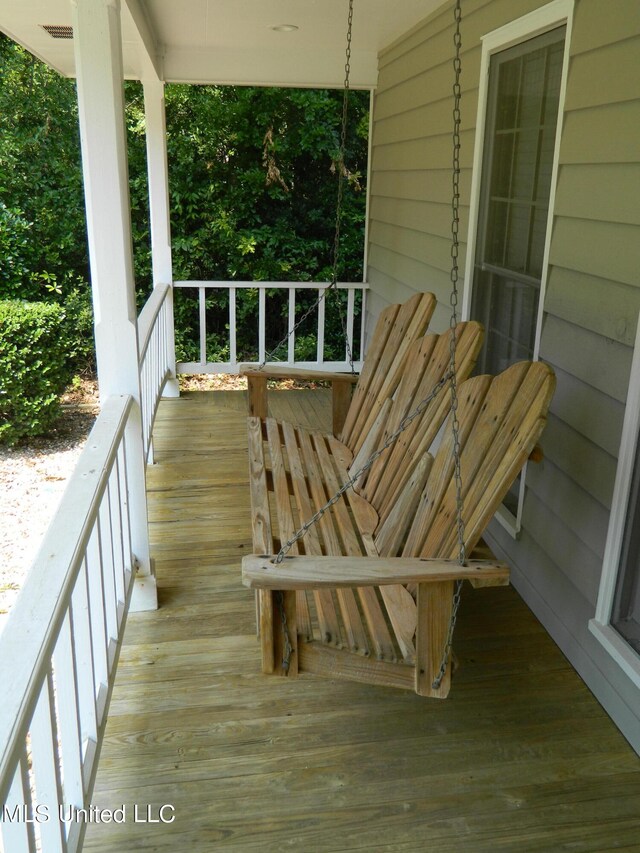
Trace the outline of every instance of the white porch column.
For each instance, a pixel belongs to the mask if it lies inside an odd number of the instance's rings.
[[[101,400],[115,394],[130,394],[139,404],[133,407],[126,433],[132,547],[139,565],[131,607],[137,609],[155,609],[157,605],[156,583],[149,551],[143,444],[140,411],[140,383],[138,365],[137,320],[135,302],[126,138],[124,113],[122,50],[120,20],[120,0],[71,0],[73,14],[74,42],[89,252],[95,321],[96,349]]]
[[[171,247],[170,217],[164,86],[164,82],[156,78],[143,80],[146,126],[147,165],[148,171],[150,223],[152,251],[152,266],[154,287],[165,284],[172,285],[173,280]],[[168,334],[167,347],[173,375],[167,380],[162,396],[175,397],[179,396],[179,388],[175,368],[174,320],[173,309],[173,287],[167,295],[168,325]]]

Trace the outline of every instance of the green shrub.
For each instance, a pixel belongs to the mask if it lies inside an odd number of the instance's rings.
[[[72,376],[65,350],[67,336],[64,332],[64,309],[59,305],[51,303],[31,303],[12,300],[0,302],[0,443],[12,445],[25,437],[43,434],[51,425],[59,412],[59,397]]]
[[[75,286],[66,296],[63,303],[64,313],[63,333],[65,337],[65,349],[68,367],[73,374],[87,374],[95,371],[96,366],[93,313],[89,289],[85,285],[84,289]]]

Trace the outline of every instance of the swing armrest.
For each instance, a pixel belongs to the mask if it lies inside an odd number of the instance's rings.
[[[466,566],[460,566],[457,561],[432,558],[333,557],[319,556],[301,556],[285,557],[281,564],[276,564],[273,555],[249,555],[242,559],[242,583],[249,588],[285,591],[327,588],[376,586],[413,583],[425,583],[464,579],[474,582],[480,581],[483,586],[500,586],[509,584],[509,566],[494,560],[469,560]]]
[[[353,384],[357,383],[360,374],[329,372],[316,369],[307,369],[284,366],[276,366],[266,367],[261,370],[253,366],[239,364],[239,375],[249,378],[284,379],[290,378],[305,381],[322,381],[331,382],[338,381]]]
[[[248,378],[248,393],[249,415],[265,420],[268,414],[267,393],[267,379],[272,378],[289,378],[310,381],[327,381],[332,383],[332,423],[333,433],[337,438],[341,434],[345,421],[351,400],[352,387],[358,380],[358,375],[349,373],[326,372],[288,367],[271,367],[261,370],[240,364],[239,374]]]

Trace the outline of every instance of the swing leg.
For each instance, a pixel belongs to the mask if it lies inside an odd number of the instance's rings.
[[[332,427],[334,436],[338,439],[342,431],[347,415],[350,406],[353,386],[350,379],[346,381],[338,380],[332,380]]]
[[[248,401],[249,415],[265,420],[268,414],[267,393],[267,377],[263,375],[248,375]]]
[[[447,663],[446,671],[438,688],[433,688],[433,683],[439,673],[443,651],[447,639],[453,603],[454,581],[442,581],[430,583],[418,583],[416,649],[415,690],[419,695],[445,699],[450,690],[451,676],[451,658]]]
[[[269,590],[260,590],[260,637],[262,657],[262,673],[291,677],[296,677],[298,673],[297,629],[296,618],[296,591],[288,591],[281,593]],[[282,665],[286,659],[288,667]]]

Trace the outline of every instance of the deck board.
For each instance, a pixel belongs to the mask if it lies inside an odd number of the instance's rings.
[[[110,851],[322,851],[558,851],[640,850],[640,761],[512,588],[465,590],[454,644],[460,663],[448,701],[429,700],[396,690],[302,676],[295,681],[260,675],[260,649],[255,636],[253,594],[240,585],[240,558],[252,550],[243,394],[236,392],[208,392],[162,402],[154,431],[155,465],[148,470],[150,533],[159,586],[160,610],[129,616],[93,800],[100,808],[128,807],[126,824],[90,824],[84,850]],[[293,412],[309,427],[320,410],[330,422],[327,392],[293,392],[270,396],[273,415]],[[168,825],[133,823],[133,804],[154,809],[165,802],[175,806],[175,821]]]

